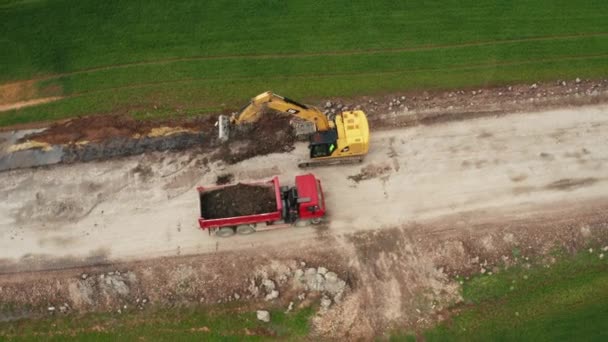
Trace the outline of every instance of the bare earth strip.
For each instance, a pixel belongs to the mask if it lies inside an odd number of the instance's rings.
[[[44,98],[39,98],[31,100],[21,101],[13,103],[8,104],[0,105],[0,112],[8,111],[21,108],[38,105],[55,101],[61,100],[63,97],[48,97]]]
[[[285,183],[301,172],[296,166],[298,158],[306,155],[306,146],[301,144],[291,153],[254,158],[232,166],[206,165],[201,161],[206,157],[191,152],[176,154],[156,154],[111,161],[7,172],[0,180],[1,197],[8,199],[0,204],[0,255],[3,272],[68,267],[78,265],[276,246],[315,241],[321,236],[342,239],[346,234],[428,222],[444,217],[470,217],[470,213],[512,210],[522,216],[538,206],[559,207],[568,203],[604,200],[608,193],[607,163],[608,159],[608,106],[604,105],[533,113],[525,113],[374,132],[371,151],[363,165],[314,169],[324,184],[329,215],[326,229],[289,229],[223,239],[211,237],[196,228],[198,201],[194,187],[203,184],[213,184],[220,173],[234,173],[237,181],[257,179],[279,174]],[[456,225],[452,229],[472,229],[465,224]]]

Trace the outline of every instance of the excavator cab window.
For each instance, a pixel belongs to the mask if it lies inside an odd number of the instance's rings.
[[[316,158],[329,156],[333,154],[337,147],[337,132],[334,130],[327,131],[317,132],[312,135],[310,145],[309,144],[311,158]]]
[[[315,145],[311,145],[311,158],[316,158],[328,156],[333,152],[333,149],[331,149],[331,144],[319,144]]]

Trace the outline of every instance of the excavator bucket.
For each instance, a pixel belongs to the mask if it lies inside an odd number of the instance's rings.
[[[216,125],[218,128],[218,138],[222,141],[226,141],[229,139],[230,129],[230,119],[228,116],[224,115],[219,115],[217,123],[216,121]]]

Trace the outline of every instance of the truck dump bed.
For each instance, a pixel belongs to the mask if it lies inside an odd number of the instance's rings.
[[[207,188],[199,187],[200,211],[199,226],[203,229],[230,226],[235,226],[256,223],[277,221],[281,219],[282,204],[280,194],[278,178],[276,177],[267,182],[247,184],[239,183],[239,184]]]

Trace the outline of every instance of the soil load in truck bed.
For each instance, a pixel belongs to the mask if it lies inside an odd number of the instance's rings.
[[[243,184],[238,184],[206,192],[201,193],[201,214],[204,219],[213,219],[234,217],[269,213],[277,210],[276,200],[273,186]]]

